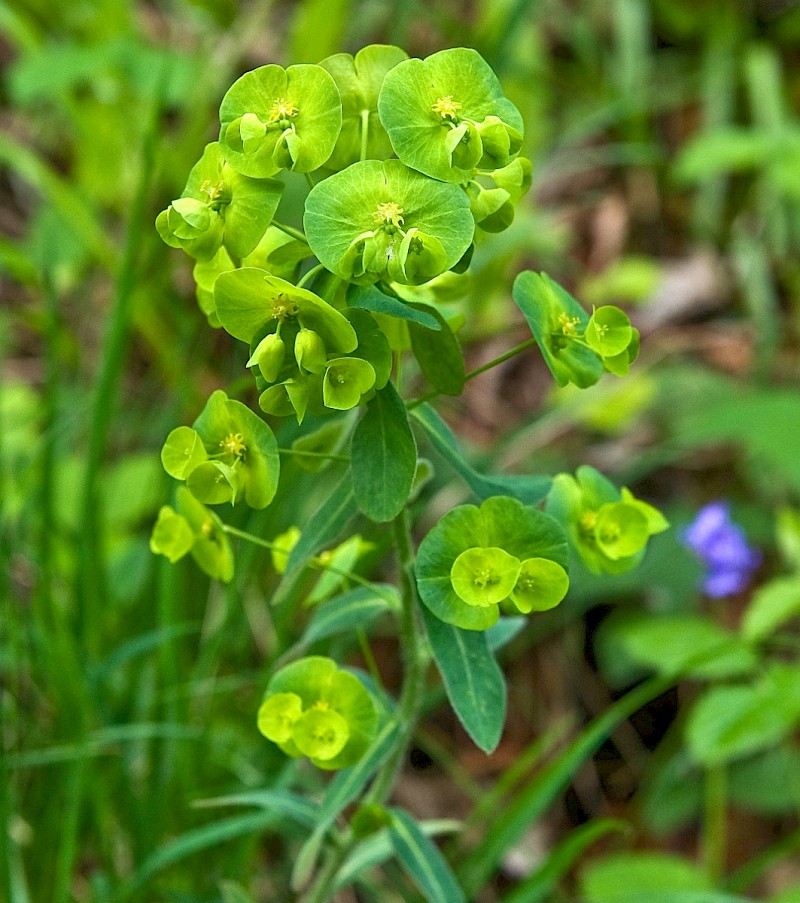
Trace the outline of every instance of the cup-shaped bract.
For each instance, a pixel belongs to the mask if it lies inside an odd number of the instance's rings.
[[[567,537],[557,521],[541,511],[504,495],[488,498],[481,506],[461,505],[448,512],[426,536],[419,547],[415,570],[420,597],[433,614],[444,621],[464,629],[483,630],[495,623],[499,616],[499,603],[510,597],[519,579],[520,563],[532,558],[546,559],[566,570],[568,559]],[[480,592],[480,583],[485,580],[486,585],[500,586],[506,595],[496,602]],[[454,577],[462,578],[462,564],[472,576],[473,586],[465,591],[465,582],[454,584]],[[497,555],[498,550],[504,552],[504,559]],[[465,601],[464,595],[472,596],[470,601]]]
[[[472,606],[483,607],[495,606],[508,597],[514,588],[520,572],[520,560],[499,548],[473,547],[462,552],[453,563],[451,570],[451,585],[461,600]]]
[[[342,124],[342,103],[333,77],[319,65],[292,65],[285,70],[277,65],[263,66],[241,76],[231,87],[223,98],[220,109],[220,140],[230,165],[244,175],[259,178],[269,177],[283,169],[310,172],[322,166],[333,152]]]
[[[559,604],[565,596],[569,587],[569,579],[565,569],[559,563],[545,558],[535,557],[524,560],[521,564],[517,581],[510,595],[510,600],[521,613],[549,610]]]
[[[173,564],[189,553],[195,541],[195,535],[186,518],[179,514],[171,506],[163,506],[160,510],[150,538],[150,548],[153,553],[164,555]]]
[[[523,119],[512,102],[506,98],[497,76],[477,51],[465,47],[439,51],[423,60],[410,59],[397,65],[385,77],[378,103],[380,118],[399,159],[415,170],[444,182],[463,183],[471,178],[475,168],[494,169],[507,165],[522,146]]]
[[[629,571],[640,562],[644,554],[648,538],[667,529],[669,524],[656,508],[636,498],[625,487],[620,491],[606,478],[589,466],[581,466],[574,476],[559,473],[554,479],[547,503],[547,511],[564,525],[573,547],[589,570],[594,573],[620,574]]]
[[[368,361],[355,357],[341,357],[327,361],[323,382],[323,399],[326,407],[336,410],[348,410],[358,405],[364,395],[374,388],[376,380],[375,370]]]
[[[280,329],[283,340],[292,348],[295,333],[304,327],[313,331],[320,337],[328,353],[348,353],[355,349],[358,342],[355,331],[346,318],[332,306],[312,292],[296,286],[257,267],[246,267],[219,275],[215,283],[214,294],[217,315],[223,328],[237,339],[250,343]],[[292,338],[291,344],[287,338],[290,333]]]
[[[291,757],[309,756],[312,763],[323,769],[336,769],[352,765],[364,754],[375,735],[378,724],[377,710],[370,694],[356,676],[339,668],[333,660],[319,656],[310,656],[292,663],[279,670],[269,682],[258,716],[258,729]]]
[[[210,458],[187,474],[187,485],[198,499],[209,504],[217,504],[228,501],[235,502],[240,493],[251,508],[264,508],[271,502],[277,489],[280,466],[276,439],[268,425],[245,405],[229,398],[222,390],[216,390],[210,397],[205,407],[193,425],[193,429],[198,433]]]
[[[386,74],[399,63],[409,58],[404,50],[392,45],[368,45],[359,50],[355,56],[345,53],[337,53],[321,61],[319,65],[331,74],[339,90],[342,103],[342,128],[333,153],[324,165],[328,169],[338,171],[361,159],[384,160],[394,155],[391,142],[379,119],[377,107],[379,93]]]
[[[522,311],[545,361],[558,385],[562,387],[571,382],[581,388],[586,388],[596,383],[603,372],[603,363],[598,353],[583,343],[581,338],[589,322],[589,316],[582,306],[565,290],[545,274],[537,274],[531,271],[524,271],[517,276],[512,291],[513,298]]]
[[[166,472],[175,479],[185,480],[192,471],[196,467],[208,459],[208,454],[201,438],[195,430],[186,426],[181,426],[172,430],[166,440],[161,452],[161,461]]]
[[[585,339],[588,345],[599,355],[603,358],[614,357],[626,351],[633,339],[633,331],[627,314],[619,308],[611,305],[604,305],[594,311],[586,327],[585,334]]]
[[[181,198],[175,201],[157,217],[156,226],[162,239],[171,246],[180,247],[197,259],[207,261],[214,257],[222,246],[235,258],[240,259],[253,251],[264,236],[280,201],[283,185],[276,180],[265,178],[250,178],[237,172],[226,163],[219,142],[207,145],[201,158],[192,169]]]
[[[317,184],[308,195],[304,218],[305,231],[311,249],[325,267],[347,281],[365,284],[388,278],[401,283],[418,284],[428,281],[456,265],[472,243],[474,223],[466,194],[457,186],[434,181],[411,169],[398,160],[378,161],[370,160],[357,163]]]

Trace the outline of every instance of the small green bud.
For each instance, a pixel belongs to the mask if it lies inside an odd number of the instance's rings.
[[[323,341],[317,333],[307,328],[301,328],[296,337],[294,347],[294,353],[299,368],[303,371],[314,373],[320,373],[324,371],[327,360],[326,350]]]
[[[251,367],[257,364],[263,377],[268,383],[276,382],[282,366],[285,354],[285,344],[277,333],[270,333],[261,340],[248,361],[246,366]]]
[[[490,115],[477,125],[477,131],[481,139],[483,150],[483,157],[480,161],[481,168],[488,169],[493,169],[506,166],[509,162],[511,157],[519,151],[522,143],[522,134],[517,130],[509,126],[496,116]]]
[[[167,224],[171,231],[177,238],[185,240],[195,239],[208,232],[216,215],[205,202],[189,197],[183,197],[173,201],[167,209]]]
[[[241,117],[231,122],[225,131],[225,141],[235,152],[248,154],[255,153],[266,135],[267,127],[254,113],[246,113]]]
[[[483,149],[481,137],[474,123],[470,121],[464,121],[448,131],[445,141],[445,147],[450,165],[461,169],[470,170],[477,166],[483,155]]]

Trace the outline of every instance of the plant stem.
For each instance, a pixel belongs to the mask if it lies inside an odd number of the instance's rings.
[[[346,455],[334,454],[293,449],[283,448],[278,449],[279,454],[301,457],[305,457],[317,459],[321,459],[346,463],[350,462],[350,457]]]
[[[324,269],[323,264],[318,264],[307,271],[297,283],[297,287],[300,288],[304,287],[316,274]]]
[[[363,799],[363,804],[383,804],[389,797],[402,767],[408,745],[415,731],[423,699],[422,691],[428,659],[423,640],[424,631],[419,619],[419,609],[413,571],[414,553],[407,510],[405,508],[394,521],[394,531],[399,565],[402,608],[401,612],[400,639],[405,666],[404,680],[396,715],[399,727],[395,748],[379,771],[370,789]],[[325,903],[333,896],[335,876],[355,845],[356,839],[349,831],[340,846],[331,853],[307,893],[302,898],[302,903]]]
[[[362,110],[361,115],[361,134],[360,161],[364,161],[367,159],[368,139],[368,133],[370,110]]]
[[[325,570],[352,581],[371,590],[376,595],[389,603],[391,607],[395,607],[395,599],[384,593],[380,588],[370,581],[351,571],[335,567],[335,566],[317,559],[310,559],[305,563],[304,567],[314,570]],[[228,525],[223,525],[224,532],[228,534],[260,546],[269,550],[285,551],[283,547],[254,535]]]
[[[726,819],[727,779],[724,765],[708,767],[705,773],[704,802],[704,814],[702,838],[702,856],[707,873],[714,886],[720,886],[725,875],[727,842]]]
[[[470,380],[504,362],[536,344],[536,340],[533,337],[519,344],[513,348],[483,365],[468,372],[465,376],[465,382]],[[439,391],[434,390],[407,403],[407,409],[411,410],[437,397],[441,394]]]
[[[273,219],[271,225],[293,238],[306,244],[306,238],[303,232],[295,228],[277,221]]]

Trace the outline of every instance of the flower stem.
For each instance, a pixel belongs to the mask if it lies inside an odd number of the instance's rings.
[[[727,784],[726,770],[724,765],[710,766],[705,772],[704,811],[702,838],[702,856],[708,876],[714,886],[720,886],[725,874],[727,838],[726,812]]]
[[[536,340],[533,337],[519,344],[513,348],[483,365],[468,372],[465,376],[465,382],[470,380],[481,374],[510,359],[525,350],[536,344]],[[412,410],[417,407],[437,397],[441,394],[439,391],[434,390],[418,398],[408,402],[407,406],[408,410]]]
[[[306,237],[302,231],[288,225],[279,222],[273,219],[271,225],[293,238],[306,244]]]

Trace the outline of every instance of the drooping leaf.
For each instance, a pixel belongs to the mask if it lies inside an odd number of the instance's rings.
[[[410,303],[410,307],[434,317],[440,326],[435,332],[411,322],[408,328],[413,352],[424,375],[436,390],[447,395],[457,396],[461,394],[465,381],[465,368],[463,356],[457,338],[444,318],[438,310],[425,305]]]
[[[481,501],[495,495],[510,495],[525,504],[536,504],[546,497],[550,489],[552,481],[550,477],[535,475],[485,475],[476,470],[464,460],[458,448],[455,437],[433,407],[425,403],[412,409],[411,414],[422,426],[435,448],[450,465],[465,481]]]
[[[466,631],[445,623],[423,608],[426,629],[434,657],[452,707],[467,732],[479,748],[488,754],[497,748],[505,722],[506,706],[506,687],[503,675],[489,647],[486,633]]]
[[[393,809],[389,835],[396,857],[408,875],[424,893],[429,903],[466,903],[466,898],[449,866],[439,850],[411,816],[403,810]]]
[[[374,521],[385,522],[394,518],[402,510],[410,495],[417,462],[416,444],[408,422],[405,406],[390,381],[368,404],[366,412],[357,425],[353,435],[351,449],[351,467],[355,497],[361,511]]]
[[[430,309],[423,305],[415,305],[407,303],[397,298],[387,295],[374,285],[367,286],[353,286],[348,292],[347,298],[349,306],[415,323],[422,327],[436,331],[441,329],[441,323]]]

